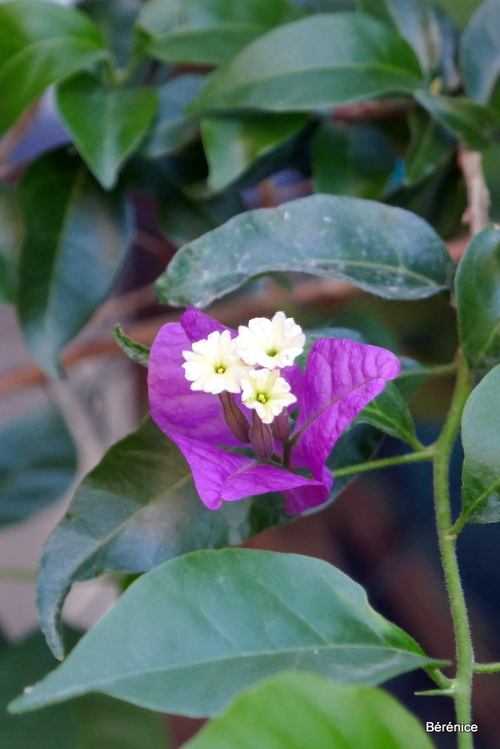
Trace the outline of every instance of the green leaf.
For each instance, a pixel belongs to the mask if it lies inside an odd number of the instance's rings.
[[[5,749],[92,749],[167,749],[167,738],[162,718],[157,714],[103,695],[90,695],[23,717],[9,715],[5,709],[6,705],[25,687],[41,679],[55,666],[56,662],[48,649],[41,633],[35,633],[0,654],[0,745]],[[65,634],[74,644],[80,635],[66,628]]]
[[[178,76],[157,89],[158,103],[158,109],[157,116],[150,133],[141,149],[142,154],[150,158],[156,158],[167,155],[176,151],[194,139],[198,133],[199,127],[198,119],[192,116],[185,115],[185,108],[199,93],[205,81],[205,75],[189,74]]]
[[[224,117],[208,117],[203,119],[201,125],[202,138],[209,167],[208,186],[215,191],[222,190],[237,179],[258,159],[295,135],[304,128],[308,120],[307,116],[302,114],[284,114],[256,113],[240,117],[236,116]]]
[[[320,193],[337,194],[369,199],[379,198],[395,166],[395,154],[389,138],[379,129],[370,125],[355,125],[340,127],[325,122],[317,131],[312,141],[312,168],[315,191]]]
[[[455,146],[455,140],[447,131],[426,112],[419,107],[411,112],[408,121],[410,127],[411,139],[409,147],[405,157],[405,170],[404,181],[406,185],[412,185],[432,175],[449,161],[454,154]]]
[[[113,335],[114,339],[120,347],[131,360],[147,368],[149,364],[149,358],[150,348],[130,339],[123,331],[118,323],[114,328]]]
[[[491,367],[500,362],[500,230],[490,225],[472,239],[458,267],[455,284],[457,304],[460,345],[472,369]]]
[[[500,73],[500,3],[496,0],[488,0],[479,6],[462,35],[460,42],[460,66],[466,92],[472,99],[481,102],[491,101]]]
[[[221,716],[205,726],[197,736],[185,745],[185,749],[277,749],[289,749],[294,746],[306,749],[433,749],[433,744],[416,718],[384,691],[375,688],[336,684],[321,676],[299,672],[280,675],[269,680],[238,697]]]
[[[182,248],[156,283],[157,296],[161,301],[178,306],[192,305],[203,307],[237,288],[254,276],[271,271],[296,271],[345,280],[360,288],[386,298],[399,299],[418,299],[433,295],[449,286],[454,272],[454,266],[442,241],[426,223],[409,212],[377,203],[343,196],[314,195],[270,209],[258,209],[233,218],[224,225]]]
[[[486,148],[490,145],[491,141],[500,137],[500,114],[491,108],[462,97],[433,96],[419,90],[415,95],[418,102],[442,125],[465,142],[471,148],[475,150],[481,150]]]
[[[2,103],[0,110],[0,134],[8,129],[25,109],[39,97],[47,87],[64,79],[78,71],[93,65],[107,55],[104,38],[93,22],[81,12],[72,8],[63,8],[53,3],[30,0],[18,0],[0,5],[0,99]]]
[[[390,28],[368,16],[338,13],[316,15],[275,29],[246,47],[237,57],[211,76],[206,87],[190,108],[194,114],[212,109],[230,109],[248,107],[278,111],[306,111],[389,94],[411,94],[422,85],[419,66],[412,49]]]
[[[65,661],[51,674],[11,705],[15,712],[34,709],[90,691],[97,691],[161,711],[197,716],[216,715],[234,695],[270,675],[299,667],[345,682],[373,685],[410,670],[434,664],[411,637],[370,608],[364,590],[341,572],[323,561],[300,556],[251,550],[232,550],[195,552],[166,563],[139,578],[128,588],[111,611],[88,632]]]
[[[38,512],[61,497],[71,485],[76,471],[76,451],[71,437],[59,412],[52,407],[45,406],[6,426],[0,433],[0,526],[23,520]]]
[[[87,475],[78,488],[66,515],[49,539],[42,557],[38,585],[38,605],[41,624],[50,646],[58,656],[62,656],[62,644],[57,630],[62,604],[72,583],[93,578],[107,570],[136,573],[148,570],[164,561],[193,550],[240,544],[265,528],[291,520],[284,512],[284,500],[280,494],[267,495],[234,502],[225,502],[219,511],[213,512],[205,507],[195,489],[189,468],[176,446],[148,418],[137,430],[111,448],[97,467]]]
[[[147,53],[152,57],[168,63],[187,63],[207,65],[215,65],[223,63],[234,57],[238,52],[267,31],[266,27],[254,24],[234,24],[228,23],[220,26],[206,29],[200,28],[179,29],[170,32],[147,46]]]
[[[408,407],[400,392],[394,383],[388,382],[381,393],[363,409],[356,421],[367,423],[394,437],[403,441],[415,447],[419,445],[416,435],[413,419]]]
[[[22,222],[14,192],[4,185],[0,185],[0,303],[14,303],[15,299],[16,275],[16,266],[22,240]]]
[[[123,163],[137,148],[153,119],[157,106],[156,92],[151,88],[111,89],[104,87],[98,79],[84,72],[72,78],[59,87],[57,93],[57,106],[63,121],[80,153],[93,173],[105,189],[111,189],[116,183],[119,169]]]
[[[78,8],[87,14],[101,30],[114,57],[117,66],[123,68],[129,63],[133,46],[133,31],[135,22],[142,5],[140,0],[84,0],[78,3]]]
[[[500,417],[500,365],[490,371],[473,391],[466,404],[462,420],[462,440],[464,452],[464,461],[462,479],[462,495],[463,509],[470,522],[483,523],[500,521],[500,434],[498,428]]]
[[[41,157],[28,168],[20,184],[19,197],[26,229],[19,265],[19,282],[17,302],[18,315],[25,339],[35,359],[49,376],[59,376],[61,372],[59,361],[62,348],[78,332],[109,293],[133,235],[132,217],[122,192],[118,190],[110,194],[105,193],[87,171],[80,159],[60,150]]]

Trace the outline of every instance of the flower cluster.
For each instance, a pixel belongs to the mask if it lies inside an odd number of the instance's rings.
[[[177,444],[191,467],[196,487],[203,502],[211,509],[219,509],[221,503],[272,491],[283,491],[288,514],[296,514],[327,501],[333,480],[324,464],[330,452],[342,432],[371,399],[380,393],[387,381],[398,376],[400,365],[398,359],[388,350],[343,339],[323,339],[313,342],[304,373],[293,360],[304,350],[305,337],[300,327],[282,312],[277,312],[272,319],[256,318],[235,332],[195,309],[189,308],[178,323],[169,323],[161,329],[151,348],[148,383],[152,417],[165,434]],[[253,449],[254,458],[224,449],[249,446]],[[292,432],[289,413],[298,406],[299,412]]]

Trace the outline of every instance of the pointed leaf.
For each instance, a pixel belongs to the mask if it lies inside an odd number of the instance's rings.
[[[130,339],[123,331],[119,325],[116,325],[113,332],[115,340],[129,358],[133,361],[147,368],[149,363],[149,356],[150,348]]]
[[[415,431],[415,426],[408,406],[394,383],[389,382],[381,393],[370,403],[366,406],[358,417],[357,421],[370,424],[386,433],[415,447],[418,443]]]
[[[500,436],[498,428],[500,417],[500,364],[490,371],[473,391],[467,402],[462,418],[462,439],[464,451],[464,462],[462,480],[462,495],[463,509],[470,522],[486,523],[500,521]]]
[[[138,579],[122,596],[116,605],[93,627],[57,669],[11,705],[16,712],[33,709],[91,691],[98,691],[157,710],[196,716],[216,715],[234,695],[270,675],[299,667],[326,675],[339,681],[372,685],[413,669],[434,665],[411,637],[376,613],[368,604],[364,590],[338,570],[323,561],[288,554],[236,549],[192,553],[164,564]]]
[[[18,206],[13,191],[3,185],[0,185],[0,303],[13,303],[15,299],[16,273],[16,266],[22,240],[22,222]]]
[[[23,520],[38,512],[61,497],[71,485],[76,471],[76,449],[63,419],[57,410],[49,406],[45,406],[4,427],[0,434],[0,526]]]
[[[110,189],[116,184],[118,172],[122,164],[137,148],[153,119],[157,105],[156,93],[153,89],[144,87],[129,89],[109,89],[103,86],[97,78],[85,73],[74,77],[60,86],[57,93],[57,104],[59,112],[76,146],[91,170],[104,188]],[[94,126],[97,120],[100,127]]]
[[[405,185],[411,185],[417,183],[433,174],[454,156],[455,140],[451,134],[426,112],[419,108],[410,113],[408,122],[411,134],[411,141],[405,157],[405,168],[404,181]]]
[[[232,291],[254,276],[271,271],[295,271],[342,279],[379,296],[396,299],[418,299],[433,295],[450,286],[454,271],[454,266],[441,239],[425,222],[409,212],[377,203],[343,196],[315,195],[270,209],[258,209],[233,218],[224,225],[185,246],[177,253],[165,272],[156,282],[156,292],[160,301],[179,306],[204,306]]]
[[[472,239],[458,267],[456,278],[456,291],[460,344],[471,368],[491,367],[500,362],[500,299],[498,290],[500,286],[500,229],[490,225]]]
[[[439,122],[446,128],[461,139],[472,149],[479,150],[485,149],[490,145],[491,141],[500,137],[500,115],[492,108],[461,97],[434,96],[420,91],[416,95],[417,101]]]
[[[321,676],[299,672],[277,676],[239,696],[220,717],[205,726],[197,736],[185,745],[186,749],[250,749],[257,746],[261,749],[289,749],[294,746],[303,749],[389,749],[433,749],[433,744],[416,718],[384,691],[375,688],[335,684]]]
[[[19,265],[19,284],[17,302],[18,316],[27,343],[37,361],[49,376],[60,376],[59,360],[62,348],[83,326],[109,293],[133,236],[132,217],[122,192],[118,190],[110,194],[105,193],[90,175],[80,160],[61,150],[43,156],[30,166],[21,181],[19,196],[26,229]]]
[[[393,93],[410,94],[421,85],[419,64],[411,48],[391,28],[368,16],[346,13],[320,14],[285,25],[268,33],[251,44],[219,71],[213,74],[204,90],[190,108],[193,113],[214,109],[230,109],[248,107],[278,111],[305,111]]]
[[[488,0],[481,4],[472,17],[461,37],[460,44],[460,66],[467,94],[473,99],[480,102],[486,102],[491,101],[500,73],[500,0]]]
[[[93,22],[81,12],[72,8],[64,8],[52,3],[29,0],[19,0],[0,5],[0,99],[2,103],[0,110],[0,134],[9,128],[24,110],[40,96],[46,88],[97,62],[107,55],[104,38]]]

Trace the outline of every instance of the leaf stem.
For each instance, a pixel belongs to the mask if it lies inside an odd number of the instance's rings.
[[[435,444],[434,469],[435,510],[440,552],[449,598],[456,643],[457,670],[454,682],[454,697],[457,722],[471,723],[471,695],[474,658],[466,605],[460,577],[456,553],[456,536],[450,534],[451,514],[449,491],[449,467],[451,454],[460,426],[462,413],[471,389],[471,377],[464,357],[459,353],[456,385],[449,412],[440,436]],[[471,749],[473,745],[471,733],[462,732],[458,733],[458,745],[460,749]]]
[[[369,471],[394,465],[398,465],[424,461],[433,460],[434,454],[434,447],[421,449],[419,452],[407,453],[402,455],[376,460],[370,461],[332,470],[333,477],[339,477]]]
[[[500,672],[500,662],[495,662],[491,663],[485,663],[483,664],[479,663],[475,663],[473,669],[475,673],[486,674]]]

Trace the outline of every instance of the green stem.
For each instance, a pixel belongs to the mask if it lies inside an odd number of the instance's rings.
[[[37,579],[37,572],[26,568],[8,567],[0,567],[0,582],[14,582],[35,583]]]
[[[475,663],[474,666],[474,673],[485,674],[500,672],[500,662],[495,662],[493,663],[489,663],[485,664]]]
[[[454,696],[457,722],[471,723],[471,697],[473,670],[473,650],[465,600],[461,583],[456,553],[456,536],[450,535],[449,530],[451,526],[451,512],[449,492],[449,467],[451,454],[460,426],[462,413],[471,389],[471,377],[464,358],[459,354],[456,385],[449,412],[442,433],[435,444],[434,469],[435,507],[440,552],[449,598],[454,629],[456,646],[457,670],[454,682]],[[458,746],[462,749],[471,749],[473,745],[471,733],[462,732],[458,733]]]
[[[434,456],[434,448],[425,448],[418,452],[411,453],[377,460],[369,461],[362,463],[332,470],[332,474],[336,478],[344,476],[368,471],[395,465],[407,464],[417,462],[432,460]]]

